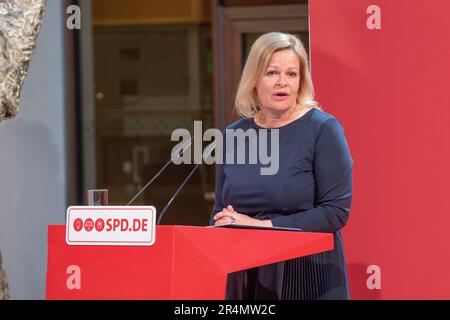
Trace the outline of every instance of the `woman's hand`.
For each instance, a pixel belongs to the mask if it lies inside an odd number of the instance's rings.
[[[228,207],[223,209],[222,211],[217,213],[214,217],[215,225],[232,224],[247,225],[254,226],[273,227],[271,220],[260,220],[252,218],[247,215],[236,212],[230,204]]]

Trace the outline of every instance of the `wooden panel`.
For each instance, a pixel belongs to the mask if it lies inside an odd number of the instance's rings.
[[[295,19],[272,19],[270,22],[276,26],[276,31],[285,32],[290,32],[293,30],[308,30],[309,25],[307,20]],[[260,25],[256,24],[252,21],[238,21],[234,23],[235,28],[239,30],[244,33],[256,33],[260,32],[262,33],[267,32],[267,27],[264,25]]]
[[[92,3],[94,26],[138,25],[147,24],[165,24],[188,23],[198,23],[210,21],[210,4],[211,0],[180,0],[160,1],[138,0],[94,0]]]
[[[294,4],[308,4],[308,0],[225,0],[224,3],[225,6],[250,6],[269,5],[273,5]]]
[[[308,18],[308,5],[279,5],[275,6],[266,5],[264,6],[260,6],[254,7],[250,6],[246,7],[237,7],[227,8],[227,13],[232,20],[238,20],[261,19],[268,19],[270,20],[276,18],[280,19],[295,18]]]

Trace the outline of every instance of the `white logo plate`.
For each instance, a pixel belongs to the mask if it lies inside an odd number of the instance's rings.
[[[86,246],[90,245],[101,246],[152,246],[155,242],[155,229],[156,209],[152,206],[127,207],[111,206],[96,206],[92,207],[82,206],[73,206],[68,208],[67,212],[66,229],[66,241],[68,245],[82,245]]]

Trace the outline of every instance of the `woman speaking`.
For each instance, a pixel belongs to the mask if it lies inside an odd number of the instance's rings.
[[[229,276],[227,288],[227,299],[350,299],[343,244],[340,230],[346,225],[349,215],[352,197],[352,173],[353,163],[342,125],[336,118],[322,110],[314,100],[314,91],[309,70],[307,53],[300,40],[295,35],[273,32],[260,36],[253,45],[243,71],[236,97],[235,107],[242,119],[228,126],[228,130],[267,130],[269,135],[275,129],[278,134],[279,166],[277,174],[261,175],[262,164],[217,164],[216,169],[215,203],[210,223],[216,225],[235,223],[241,225],[299,228],[306,232],[317,232],[334,233],[335,250],[235,273]],[[242,147],[234,145],[236,149]]]

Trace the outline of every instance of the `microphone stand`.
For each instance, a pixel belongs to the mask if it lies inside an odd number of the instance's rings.
[[[186,184],[198,168],[201,163],[197,163],[194,167],[183,181],[171,198],[161,211],[161,212],[157,221],[157,225],[159,225],[163,216],[172,203],[176,197]],[[158,172],[135,196],[128,202],[127,207],[136,200],[135,199],[139,197],[153,182],[166,168],[173,160],[173,153],[171,158]],[[209,158],[216,145],[216,142],[214,142],[209,146],[207,147],[208,157]],[[192,137],[188,142],[186,146],[181,150],[177,156],[181,156],[190,146],[192,141]]]
[[[175,198],[188,181],[198,168],[200,165],[201,164],[196,164],[195,166],[190,172],[183,182],[178,188],[169,201],[161,211],[159,217],[157,221],[157,225],[159,225],[164,214],[174,200]]]
[[[162,217],[163,217],[166,211],[174,200],[175,198],[182,189],[186,184],[201,164],[202,163],[197,163],[194,167],[176,191],[169,201],[162,210],[157,221],[157,225],[159,225],[161,221]],[[216,141],[211,144],[205,148],[205,150],[208,160],[211,155],[213,150],[214,150],[217,145]]]
[[[173,153],[171,157],[167,162],[157,173],[144,187],[140,189],[138,193],[128,202],[126,206],[130,205],[154,182],[167,167],[170,163],[174,161],[174,155]],[[192,142],[192,138],[190,138],[187,142],[185,146],[180,150],[176,156],[179,157],[190,147]]]
[[[170,159],[159,171],[143,188],[128,202],[126,206],[128,206],[132,203],[153,183],[153,181],[157,179],[158,177],[166,168],[172,161],[172,159]]]

